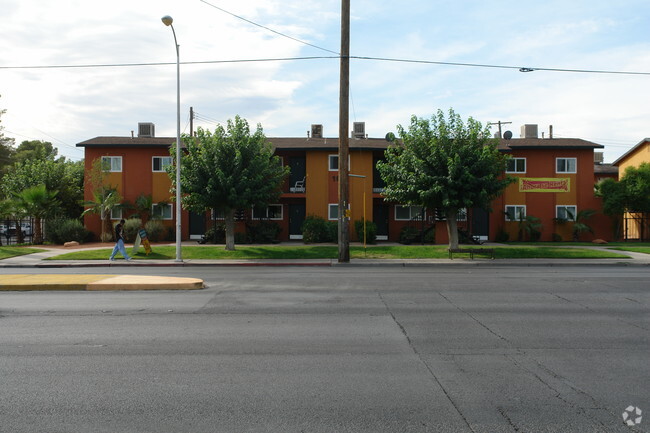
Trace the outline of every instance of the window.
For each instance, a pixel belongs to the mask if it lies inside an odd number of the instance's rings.
[[[122,156],[102,156],[101,160],[102,170],[110,172],[122,172]]]
[[[172,208],[172,204],[154,204],[152,207],[152,218],[160,218],[166,220],[171,220],[173,213]]]
[[[122,218],[122,208],[120,207],[115,207],[117,208],[112,208],[110,214],[110,219],[113,220],[121,220]]]
[[[512,158],[507,161],[506,173],[526,173],[526,158]]]
[[[526,206],[516,205],[509,205],[505,207],[505,221],[518,221],[526,217]]]
[[[329,204],[328,207],[328,219],[331,220],[338,220],[339,213],[338,210],[338,204]]]
[[[253,207],[253,219],[259,219],[282,220],[283,218],[283,208],[281,204],[272,204],[266,207]]]
[[[458,210],[456,217],[456,221],[467,221],[467,210],[466,208],[462,208]],[[445,221],[447,220],[445,212],[441,211],[440,209],[436,209],[435,212],[435,220],[438,221]]]
[[[152,171],[155,172],[165,172],[167,168],[168,167],[172,165],[172,157],[170,156],[161,157],[159,156],[155,156],[152,160]]]
[[[556,173],[576,173],[577,165],[576,158],[556,158]]]
[[[211,219],[224,220],[225,218],[224,210],[222,209],[211,209]]]
[[[329,159],[328,157],[329,163],[329,171],[338,171],[339,167],[339,159],[338,155],[329,155]]]
[[[576,214],[576,206],[568,206],[563,205],[559,206],[556,206],[556,218],[561,220],[574,221]]]
[[[422,214],[423,208],[420,206],[412,206],[396,205],[395,208],[395,220],[397,221],[422,220]]]

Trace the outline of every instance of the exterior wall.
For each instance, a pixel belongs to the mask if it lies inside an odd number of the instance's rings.
[[[619,178],[625,176],[625,170],[629,167],[636,167],[645,162],[650,163],[650,141],[643,141],[616,162],[619,168]],[[635,240],[645,238],[648,229],[642,226],[643,223],[647,224],[647,220],[644,221],[643,214],[635,214],[627,213],[624,215],[623,234],[624,239]]]
[[[169,151],[164,147],[148,147],[134,148],[126,147],[102,148],[86,147],[85,152],[85,169],[88,174],[92,168],[93,161],[104,156],[122,156],[122,172],[109,172],[106,178],[107,184],[116,187],[124,201],[134,203],[137,197],[142,194],[146,195],[151,194],[153,203],[164,201],[171,203],[173,219],[169,220],[163,220],[163,224],[168,228],[174,229],[175,208],[174,197],[170,192],[171,182],[166,172],[153,172],[152,161],[153,156],[169,156]],[[84,219],[85,226],[98,237],[101,231],[101,221],[99,215],[93,215],[87,214]],[[182,239],[189,237],[188,212],[182,211]],[[84,192],[84,200],[91,200],[93,191],[89,183],[85,181]],[[125,210],[123,214],[124,219],[136,211]],[[113,220],[113,225],[117,222]]]
[[[628,154],[618,161],[618,164],[614,163],[619,166],[619,177],[623,176],[626,169],[631,166],[634,167],[638,167],[641,163],[646,162],[650,162],[650,142],[645,141],[634,149]]]
[[[518,240],[519,225],[518,221],[505,221],[505,207],[515,205],[526,206],[526,215],[540,218],[542,226],[540,241],[552,241],[554,233],[561,236],[562,240],[571,240],[572,222],[560,223],[555,221],[557,206],[565,205],[576,206],[576,211],[591,209],[598,211],[602,208],[601,200],[594,195],[593,149],[516,149],[512,151],[511,157],[526,158],[526,173],[508,173],[508,175],[517,178],[569,178],[569,190],[565,192],[520,192],[519,182],[510,185],[501,197],[493,202],[490,226],[490,239],[495,239],[500,229],[509,234],[509,240]],[[608,240],[612,238],[611,228],[607,217],[599,213],[584,223],[594,228],[594,234],[586,233],[581,234],[581,240],[591,240],[597,237]],[[556,173],[556,158],[576,158],[576,173]]]

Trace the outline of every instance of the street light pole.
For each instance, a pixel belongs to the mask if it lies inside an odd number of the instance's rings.
[[[181,166],[180,131],[180,62],[179,47],[173,24],[173,18],[167,14],[166,16],[162,17],[162,21],[166,26],[170,26],[173,33],[177,57],[177,123],[176,146],[176,258],[175,262],[182,262],[181,243],[181,185],[180,170]]]

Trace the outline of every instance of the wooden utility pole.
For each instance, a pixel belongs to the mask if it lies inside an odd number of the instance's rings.
[[[488,125],[498,125],[499,137],[499,138],[503,138],[502,131],[502,125],[510,124],[513,122],[503,122],[500,121],[496,122],[489,122]]]
[[[349,201],[349,169],[348,165],[349,157],[349,57],[350,35],[350,0],[342,0],[341,25],[340,77],[339,123],[339,195],[338,218],[338,248],[339,252],[338,263],[346,263],[350,261],[349,248],[349,213],[348,209]]]
[[[193,131],[193,126],[194,114],[193,107],[190,107],[190,137],[192,137],[194,136]]]

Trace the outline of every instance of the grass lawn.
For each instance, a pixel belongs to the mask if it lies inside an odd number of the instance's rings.
[[[334,245],[320,246],[307,245],[303,246],[237,246],[235,251],[226,251],[223,246],[197,246],[183,247],[182,252],[183,259],[336,259],[338,255],[338,247]],[[625,258],[628,257],[614,252],[579,248],[537,247],[529,246],[504,246],[495,248],[495,256],[502,259],[509,258]],[[365,255],[363,247],[350,247],[350,258],[389,259],[439,259],[448,258],[447,245],[417,246],[369,246]],[[48,260],[107,260],[113,249],[105,249],[77,251],[54,257]],[[133,258],[140,260],[171,260],[175,258],[175,246],[154,246],[151,254],[147,257],[142,251]],[[121,259],[119,253],[116,258]]]
[[[622,247],[610,248],[613,250],[625,251],[642,253],[649,254],[650,254],[650,246],[624,246],[626,247]]]
[[[0,246],[0,260],[13,257],[30,254],[37,253],[45,250],[33,248],[20,247],[8,246]]]

